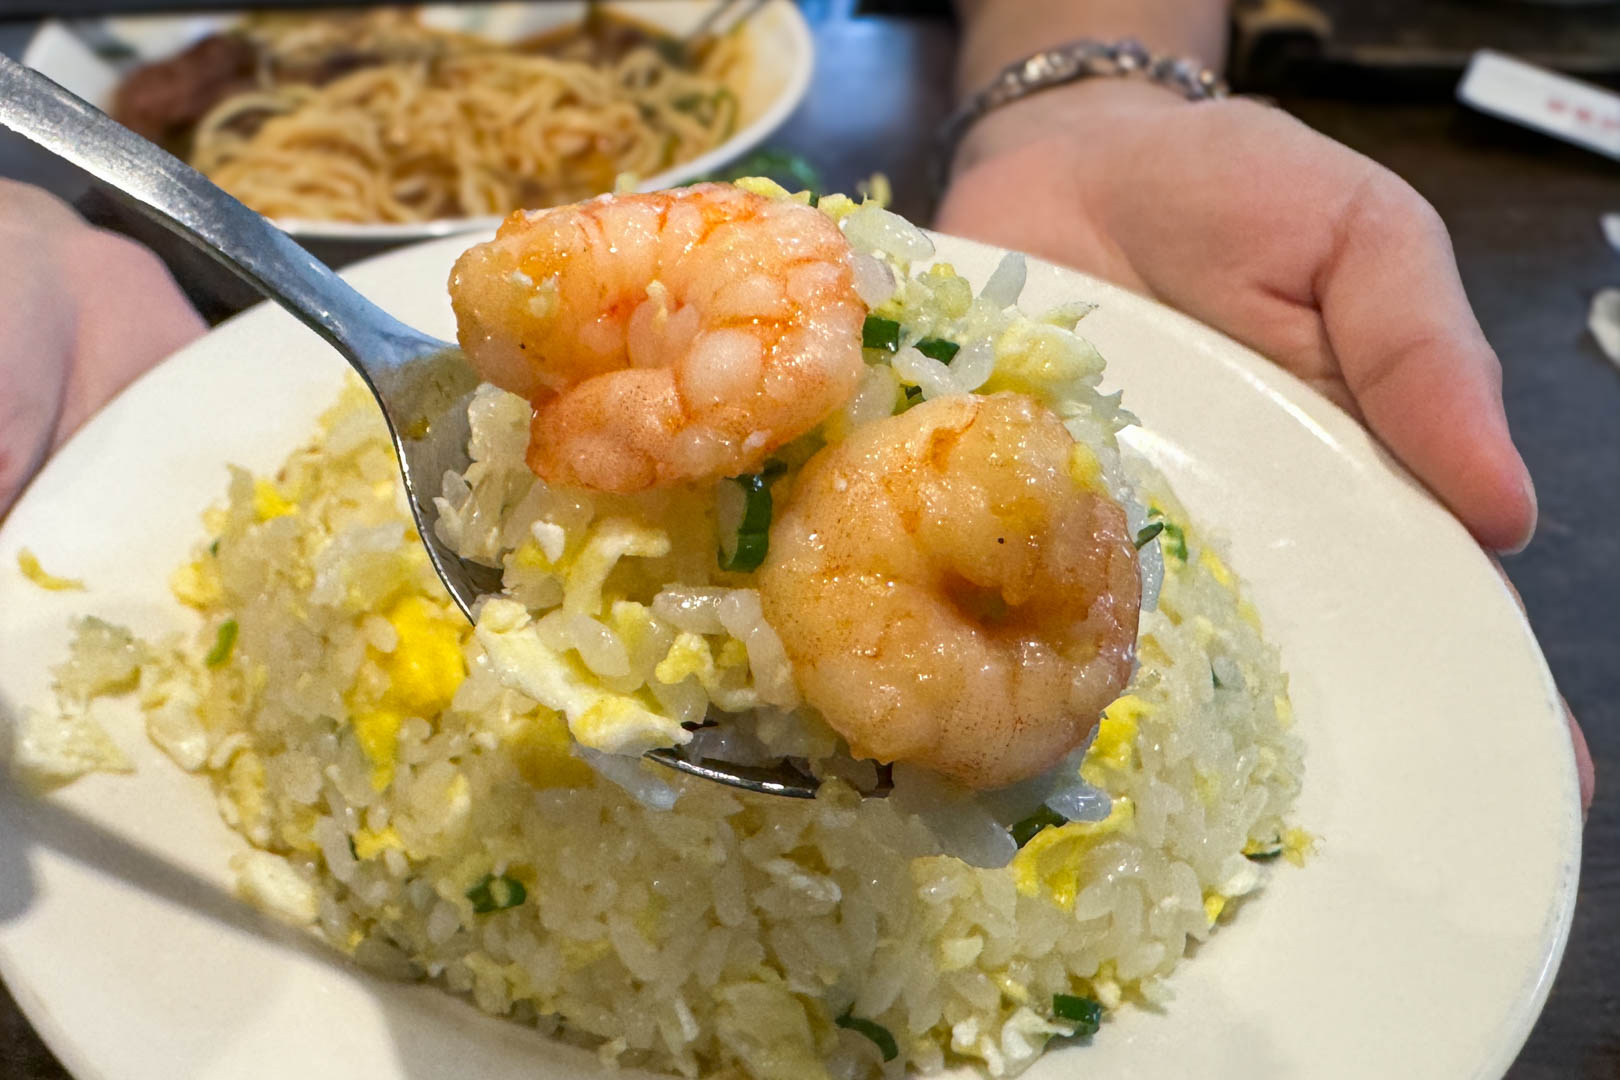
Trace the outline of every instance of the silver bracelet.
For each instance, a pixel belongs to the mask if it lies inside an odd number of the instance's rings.
[[[1156,55],[1132,37],[1110,44],[1086,38],[1044,50],[1006,66],[989,84],[971,96],[942,126],[939,137],[940,178],[947,174],[958,143],[972,125],[992,110],[1042,91],[1089,78],[1141,75],[1183,95],[1189,102],[1226,98],[1230,90],[1215,72],[1191,59]]]

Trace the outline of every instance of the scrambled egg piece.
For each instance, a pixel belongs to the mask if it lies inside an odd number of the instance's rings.
[[[1043,389],[1102,372],[1104,364],[1101,355],[1091,343],[1073,332],[1051,324],[1020,322],[1007,329],[995,343],[995,371],[980,392],[985,393],[1008,390],[1039,394]]]
[[[241,830],[255,846],[263,847],[269,843],[271,836],[269,817],[271,809],[268,798],[266,771],[262,760],[256,752],[244,750],[232,758],[227,768],[223,786],[225,796],[220,805],[228,824]]]
[[[735,677],[747,673],[748,658],[746,644],[728,635],[720,644],[717,651],[708,638],[700,634],[684,631],[678,634],[663,658],[654,669],[654,679],[665,685],[674,685],[689,677],[695,677],[710,699],[721,708],[729,710],[749,707],[745,702],[752,703],[753,690]]]
[[[256,478],[253,487],[253,499],[255,515],[261,522],[295,513],[296,505],[283,496],[269,479]]]
[[[654,629],[654,621],[651,611],[646,605],[632,601],[620,600],[610,606],[608,622],[630,654],[634,655],[643,649]]]
[[[604,607],[603,588],[609,575],[620,560],[626,556],[659,557],[667,555],[671,548],[669,536],[661,530],[647,527],[626,519],[609,517],[593,527],[582,548],[566,570],[564,610],[595,615]]]
[[[1151,713],[1152,708],[1147,701],[1134,694],[1127,694],[1117,699],[1105,710],[1092,745],[1086,754],[1081,767],[1082,777],[1089,783],[1099,787],[1104,786],[1104,768],[1120,771],[1129,768],[1134,761],[1134,744],[1139,728],[1140,720]]]
[[[1236,579],[1223,560],[1208,547],[1200,549],[1199,562],[1223,588],[1232,591],[1236,589]]]
[[[1098,822],[1076,822],[1047,828],[1036,834],[1019,852],[1010,865],[1016,886],[1021,895],[1035,896],[1045,889],[1063,911],[1072,910],[1079,891],[1083,857],[1098,841],[1131,825],[1135,817],[1134,805],[1128,796],[1115,797],[1108,817]]]
[[[857,208],[858,204],[850,197],[841,193],[830,193],[821,197],[816,204],[817,209],[831,218],[835,221],[840,221]]]
[[[388,849],[403,850],[405,845],[394,825],[383,829],[379,830],[364,828],[357,829],[352,837],[355,857],[360,860],[370,860]]]
[[[1273,699],[1279,723],[1285,730],[1293,726],[1294,715],[1290,699],[1285,694],[1276,694]]]
[[[391,784],[396,766],[398,732],[406,716],[434,717],[449,706],[467,671],[461,651],[461,629],[434,604],[421,596],[406,596],[390,610],[386,618],[398,637],[392,653],[377,655],[389,682],[380,699],[368,704],[351,700],[353,727],[360,744],[372,766],[371,782],[376,790],[384,790]]]
[[[517,566],[527,569],[546,571],[555,570],[555,562],[536,540],[530,539],[525,541],[512,553],[512,562]]]
[[[519,773],[528,783],[537,788],[577,788],[591,785],[594,778],[593,770],[570,752],[570,738],[567,723],[561,713],[542,707],[531,716],[518,721],[517,731],[506,740],[506,749]]]
[[[769,199],[786,199],[809,205],[812,198],[808,190],[792,193],[775,181],[765,177],[741,177],[732,182],[735,187]]]
[[[36,556],[27,548],[22,548],[17,555],[17,561],[20,571],[24,577],[41,588],[50,591],[82,591],[86,587],[82,580],[56,576],[45,571]]]
[[[972,284],[959,274],[950,263],[937,263],[918,276],[917,280],[929,289],[933,302],[945,317],[953,319],[963,318],[971,311],[974,295]]]
[[[198,610],[207,610],[223,600],[223,590],[217,571],[200,560],[195,560],[177,567],[170,579],[170,590],[180,602]]]
[[[523,605],[507,599],[490,599],[480,613],[476,633],[503,684],[566,716],[571,734],[582,746],[608,753],[637,754],[654,747],[682,744],[692,737],[675,720],[651,710],[636,696],[603,689],[578,659],[552,649],[541,641]]]
[[[239,895],[259,909],[298,925],[306,925],[316,920],[319,908],[319,898],[314,886],[298,874],[284,858],[266,852],[251,850],[231,856],[230,865],[236,875],[236,888]]]
[[[881,172],[875,172],[868,179],[858,186],[863,193],[863,205],[869,204],[884,208],[888,207],[892,203],[893,195],[892,185],[887,175]]]
[[[133,764],[100,724],[85,714],[73,712],[50,716],[33,709],[25,708],[13,734],[11,765],[13,774],[37,790],[43,791],[69,782],[89,772],[100,771],[125,773],[133,771]]]
[[[1108,817],[1098,822],[1076,822],[1045,828],[1028,841],[1011,862],[1011,869],[1018,892],[1032,897],[1045,890],[1064,911],[1071,911],[1082,885],[1081,872],[1084,855],[1101,840],[1134,824],[1135,806],[1128,795],[1115,795]],[[1081,777],[1094,786],[1106,788],[1107,773],[1127,770],[1135,764],[1134,745],[1142,718],[1152,713],[1152,705],[1136,694],[1127,694],[1113,701],[1103,713],[1095,738],[1081,765]]]
[[[1316,838],[1302,828],[1292,827],[1283,833],[1283,857],[1297,867],[1303,867],[1307,856],[1313,853],[1316,847]]]
[[[702,635],[682,630],[671,645],[664,659],[659,662],[654,672],[654,677],[663,684],[674,685],[691,676],[696,676],[701,684],[707,689],[716,678],[716,666],[714,656],[707,640]]]
[[[746,645],[739,639],[728,636],[722,643],[715,662],[719,668],[745,668],[748,663],[748,655]]]
[[[398,636],[398,643],[388,659],[387,667],[390,677],[390,694],[395,705],[426,717],[444,711],[467,673],[461,650],[461,629],[458,623],[447,620],[440,608],[424,598],[412,595],[398,602],[386,617]]]

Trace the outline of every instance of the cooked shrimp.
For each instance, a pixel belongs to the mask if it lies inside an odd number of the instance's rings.
[[[945,396],[857,429],[846,441],[824,449],[805,466],[774,529],[760,583],[764,612],[789,653],[802,694],[848,742],[857,756],[920,764],[974,788],[996,787],[1041,773],[1081,743],[1130,677],[1140,601],[1138,562],[1123,510],[1112,498],[1086,485],[1075,443],[1054,414],[1024,395]]]
[[[492,241],[467,250],[454,267],[450,288],[460,342],[472,365],[488,381],[527,398],[534,408],[527,462],[546,482],[622,493],[756,470],[772,450],[807,432],[851,396],[863,371],[860,330],[867,310],[855,292],[848,245],[836,224],[814,208],[717,183],[679,190],[603,197],[556,209],[514,213]]]

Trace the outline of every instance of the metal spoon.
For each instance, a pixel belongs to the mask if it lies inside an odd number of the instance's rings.
[[[356,369],[382,409],[398,459],[412,516],[435,569],[456,604],[470,620],[481,597],[500,592],[501,570],[462,559],[437,538],[432,493],[448,471],[464,472],[469,465],[467,399],[479,381],[455,346],[410,328],[371,303],[288,236],[180,160],[126,128],[48,78],[0,54],[0,123],[105,183],[139,210],[217,260],[326,339]],[[667,747],[646,754],[664,765],[713,781],[766,794],[813,798],[818,782],[785,762],[777,769],[736,766],[712,760],[692,761]]]
[[[670,59],[686,66],[693,66],[710,44],[721,36],[732,32],[748,21],[764,7],[768,0],[718,0],[717,5],[694,26],[675,41],[675,54]],[[744,5],[740,13],[723,27],[719,27],[720,20],[728,14],[740,1]]]

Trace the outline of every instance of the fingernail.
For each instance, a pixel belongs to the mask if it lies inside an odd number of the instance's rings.
[[[1525,550],[1533,540],[1539,521],[1539,504],[1532,478],[1527,467],[1521,462],[1521,484],[1523,493],[1530,506],[1530,521],[1521,541],[1513,546],[1503,549],[1504,555],[1516,555]]]

